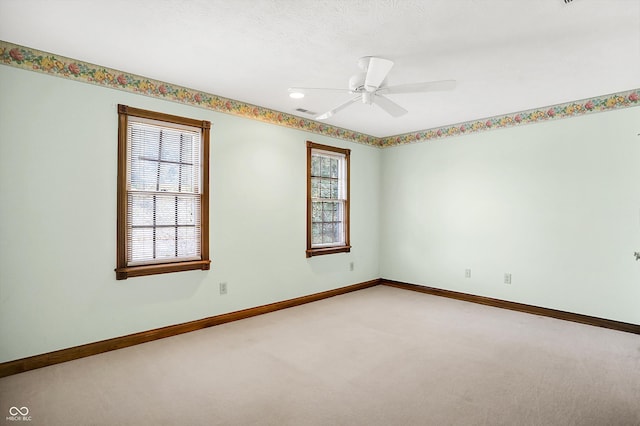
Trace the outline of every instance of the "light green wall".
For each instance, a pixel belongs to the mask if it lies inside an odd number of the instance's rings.
[[[634,260],[633,253],[640,250],[640,127],[640,107],[603,113],[392,148],[384,150],[382,163],[381,256],[381,276],[386,278],[632,323],[640,325],[640,263]],[[504,273],[512,273],[512,285],[504,284]],[[465,269],[471,269],[471,279],[465,278]]]
[[[380,277],[640,324],[640,263],[633,259],[633,251],[640,251],[639,136],[640,108],[630,108],[580,117],[384,149],[375,148],[120,91],[0,65],[0,327],[0,362],[11,360],[314,293]],[[212,121],[211,238],[212,269],[115,281],[116,154],[117,150],[117,103]],[[352,253],[305,259],[305,140],[351,148]],[[228,282],[229,294],[218,295],[218,283]],[[504,272],[512,273],[512,285],[502,284]],[[473,270],[470,280],[463,277],[466,268]]]
[[[306,295],[378,278],[379,175],[382,150],[161,100],[8,67],[0,66],[0,346],[1,362]],[[211,271],[194,271],[115,281],[115,256],[117,117],[116,107],[117,103],[211,121]],[[351,253],[305,258],[306,139],[352,149]],[[228,295],[219,295],[218,284],[228,282]],[[355,271],[349,271],[349,262],[355,262]]]

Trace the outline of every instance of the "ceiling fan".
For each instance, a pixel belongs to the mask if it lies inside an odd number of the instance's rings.
[[[376,104],[393,117],[399,117],[407,113],[408,111],[384,95],[451,90],[456,86],[456,80],[447,80],[413,83],[390,86],[386,86],[386,78],[394,63],[390,60],[371,56],[358,59],[358,65],[363,71],[352,76],[349,80],[349,89],[289,87],[289,93],[304,93],[308,91],[334,91],[347,92],[356,96],[326,112],[315,117],[319,120],[326,119],[356,102],[360,101],[365,104]]]

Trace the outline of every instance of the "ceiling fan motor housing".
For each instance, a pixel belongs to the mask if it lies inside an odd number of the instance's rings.
[[[359,73],[352,76],[349,80],[349,89],[354,93],[358,93],[365,90],[364,85],[366,74],[364,71],[363,73]]]

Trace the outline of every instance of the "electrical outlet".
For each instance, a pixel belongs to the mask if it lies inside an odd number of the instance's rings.
[[[350,262],[349,269],[350,267],[350,271],[354,271],[354,262],[352,262],[354,261]]]
[[[465,269],[465,278],[471,278],[471,269]]]
[[[504,276],[504,283],[507,284],[511,284],[512,282],[512,275],[509,273],[505,273]]]
[[[227,293],[227,283],[225,282],[220,282],[219,285],[219,289],[220,295],[226,295]]]

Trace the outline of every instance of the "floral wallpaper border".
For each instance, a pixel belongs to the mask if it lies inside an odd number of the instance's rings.
[[[312,120],[227,98],[87,63],[21,46],[0,40],[0,64],[11,66],[102,86],[191,105],[207,109],[326,136],[377,147],[389,147],[438,139],[490,130],[565,118],[627,107],[640,106],[640,89],[636,89],[553,106],[524,111],[393,136],[380,138],[329,125]]]
[[[632,90],[566,103],[540,108],[527,110],[505,115],[497,116],[450,125],[437,128],[408,133],[379,139],[379,146],[388,147],[469,134],[484,131],[554,120],[579,116],[591,113],[636,106],[640,106],[640,88]]]
[[[0,40],[0,64],[43,73],[83,82],[176,102],[273,124],[373,146],[379,146],[379,138],[338,127],[328,125],[312,120],[204,92],[191,89],[100,66],[21,46]]]

